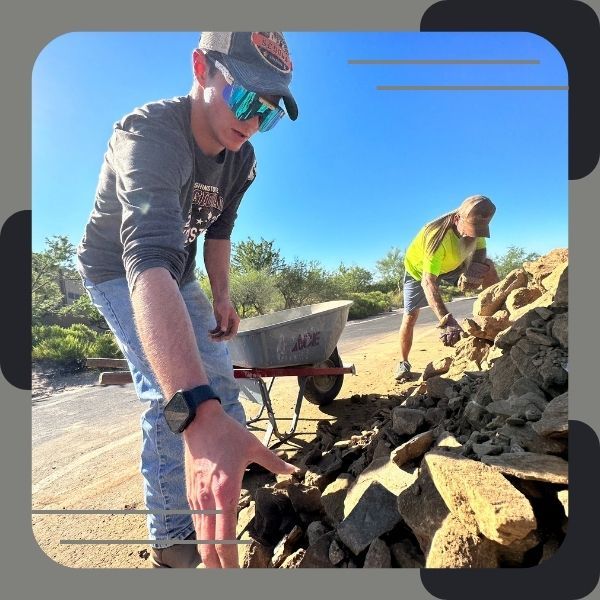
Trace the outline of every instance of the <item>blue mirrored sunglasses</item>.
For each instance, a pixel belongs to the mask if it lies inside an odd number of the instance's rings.
[[[248,90],[243,86],[234,82],[233,78],[227,69],[218,61],[213,59],[215,65],[223,75],[227,83],[223,90],[223,97],[237,120],[247,120],[255,116],[259,116],[259,131],[264,132],[273,128],[282,118],[287,113],[280,107],[275,105],[258,95],[258,93]]]

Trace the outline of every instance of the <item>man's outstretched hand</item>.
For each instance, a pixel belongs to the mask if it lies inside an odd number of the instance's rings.
[[[296,467],[282,460],[260,442],[254,435],[225,413],[218,401],[206,401],[199,406],[194,420],[184,431],[186,482],[188,502],[192,510],[222,510],[220,515],[193,514],[197,540],[236,540],[237,508],[244,471],[250,463],[257,463],[275,474],[292,474],[298,471]],[[218,543],[199,544],[200,553],[205,566],[211,568],[230,568],[239,566],[237,544],[222,544]]]
[[[464,332],[456,320],[451,314],[447,314],[438,327],[442,329],[440,337],[441,340],[444,345],[452,347],[460,340]]]

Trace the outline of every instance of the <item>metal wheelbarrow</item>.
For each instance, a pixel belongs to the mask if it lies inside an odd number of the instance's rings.
[[[337,343],[346,323],[352,301],[340,300],[308,305],[242,320],[236,337],[228,343],[234,367],[234,375],[239,381],[242,395],[254,402],[262,404],[259,413],[246,422],[251,424],[259,420],[266,409],[269,423],[262,442],[268,446],[273,433],[281,442],[287,440],[296,430],[303,398],[314,404],[327,405],[333,401],[341,389],[345,374],[355,374],[354,365],[344,366],[337,349]],[[298,378],[299,390],[290,429],[283,433],[279,431],[269,395],[275,379],[281,376],[294,376]],[[263,378],[272,378],[268,387]]]

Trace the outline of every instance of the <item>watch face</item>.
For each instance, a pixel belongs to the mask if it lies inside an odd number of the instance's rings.
[[[167,423],[172,431],[179,433],[184,429],[190,416],[190,410],[182,393],[177,392],[171,399],[165,407],[164,414]]]

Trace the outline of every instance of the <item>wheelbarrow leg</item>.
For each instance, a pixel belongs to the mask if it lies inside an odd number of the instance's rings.
[[[307,377],[302,377],[301,379],[299,392],[295,406],[290,429],[282,434],[278,428],[270,397],[270,391],[272,387],[274,379],[273,379],[268,389],[262,377],[255,379],[258,383],[263,403],[263,407],[258,416],[246,423],[254,422],[259,418],[262,413],[263,409],[266,409],[269,422],[263,438],[263,445],[268,447],[273,434],[277,437],[280,442],[286,441],[294,433],[296,429],[299,417]]]

